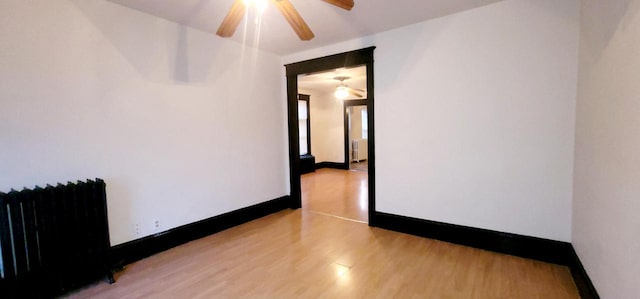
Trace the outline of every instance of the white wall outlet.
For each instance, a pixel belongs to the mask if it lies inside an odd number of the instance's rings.
[[[155,226],[155,228],[159,228],[160,227],[160,223],[159,220],[155,220],[154,224]]]
[[[137,222],[134,226],[134,234],[137,236],[139,236],[141,232],[140,224],[138,223]]]

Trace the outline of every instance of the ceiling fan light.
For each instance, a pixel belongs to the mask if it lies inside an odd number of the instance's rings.
[[[334,91],[334,96],[338,99],[342,100],[346,99],[349,95],[349,93],[346,87],[342,86],[338,86],[340,87],[337,87],[335,93]]]
[[[268,3],[268,1],[266,0],[253,0],[253,1],[255,4],[258,12],[261,14],[266,10]]]
[[[266,10],[268,4],[268,0],[242,0],[243,3],[247,8],[252,6],[253,5],[260,14]]]

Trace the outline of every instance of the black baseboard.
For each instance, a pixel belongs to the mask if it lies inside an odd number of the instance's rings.
[[[571,243],[544,239],[495,231],[426,220],[384,213],[376,211],[374,225],[378,227],[424,237],[491,251],[563,265],[567,265],[571,258]]]
[[[349,168],[348,164],[335,162],[321,162],[314,164],[316,165],[316,169],[326,168],[339,169],[344,170],[348,170]]]
[[[177,246],[233,227],[268,215],[289,208],[290,202],[290,196],[284,196],[279,198],[237,210],[171,229],[167,231],[111,247],[111,257],[113,268],[119,268],[125,265]]]
[[[597,293],[570,243],[533,237],[470,227],[457,225],[378,212],[374,212],[373,217],[370,221],[370,225],[381,228],[414,235],[496,252],[567,266],[571,269],[572,275],[582,298],[599,298]]]
[[[575,250],[572,245],[571,250],[571,258],[569,266],[575,283],[580,293],[581,299],[598,299],[600,298],[595,287],[592,282],[582,264]]]

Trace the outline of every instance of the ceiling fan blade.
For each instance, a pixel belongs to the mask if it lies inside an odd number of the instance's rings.
[[[354,7],[354,1],[352,0],[323,0],[323,1],[331,4],[349,11]]]
[[[272,1],[283,15],[293,29],[297,34],[301,40],[312,40],[315,36],[304,20],[297,11],[294,7],[289,0],[272,0]]]
[[[350,88],[348,88],[349,95],[350,93],[351,95],[359,98],[363,98],[363,95],[357,92]]]
[[[351,88],[353,90],[359,92],[367,92],[363,89]]]
[[[246,11],[246,6],[242,0],[235,0],[231,8],[225,17],[223,21],[217,31],[216,35],[223,37],[231,37],[234,33],[240,22],[244,16]]]

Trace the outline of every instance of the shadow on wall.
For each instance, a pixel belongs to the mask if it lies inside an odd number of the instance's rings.
[[[232,60],[225,58],[231,56],[236,56],[238,52],[237,45],[232,45],[210,34],[188,29],[184,26],[157,18],[153,21],[149,21],[151,17],[144,16],[141,12],[126,8],[110,2],[91,0],[70,0],[102,34],[118,52],[141,76],[147,80],[159,83],[174,83],[194,85],[205,84],[213,84],[230,71]],[[203,35],[202,38],[189,38],[195,35]]]
[[[640,9],[640,2],[628,0],[609,0],[605,1],[582,1],[582,14],[581,35],[586,47],[581,48],[585,57],[593,61],[597,61],[608,46],[615,33],[619,30],[624,31],[629,22],[634,19]]]
[[[178,39],[176,52],[175,63],[174,79],[179,82],[183,82],[188,83],[190,78],[189,67],[188,45],[187,34],[188,34],[187,29],[183,26],[179,26],[178,31]]]

